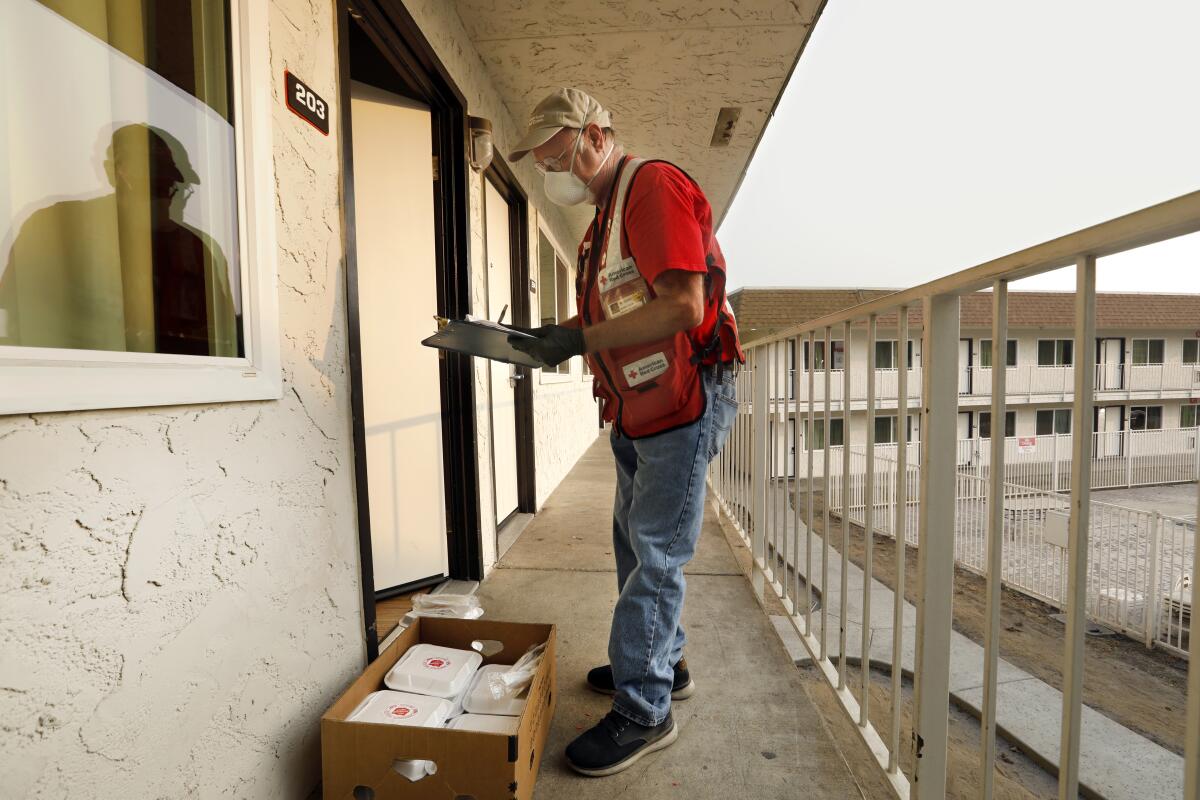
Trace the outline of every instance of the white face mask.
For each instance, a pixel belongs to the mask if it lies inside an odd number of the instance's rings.
[[[552,202],[564,206],[573,206],[585,202],[589,196],[589,188],[596,175],[586,183],[573,173],[573,165],[582,140],[582,129],[576,140],[568,170],[564,172],[547,172],[544,179],[544,186],[547,195]],[[613,144],[610,145],[603,160],[597,168],[597,175],[613,152]]]

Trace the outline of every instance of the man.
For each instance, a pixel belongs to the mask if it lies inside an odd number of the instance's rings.
[[[613,527],[619,596],[614,612],[608,649],[611,665],[595,668],[586,676],[589,687],[614,697],[612,710],[600,723],[574,740],[565,751],[570,765],[584,775],[599,776],[618,773],[648,753],[669,746],[677,737],[670,701],[688,698],[695,688],[682,655],[685,638],[679,623],[684,597],[683,567],[692,557],[701,527],[707,465],[725,441],[735,412],[734,381],[737,365],[744,361],[733,316],[726,301],[724,260],[713,234],[711,209],[698,185],[680,169],[665,162],[628,158],[613,132],[611,115],[582,90],[558,89],[535,107],[526,134],[508,158],[516,162],[531,152],[551,200],[567,206],[587,202],[597,208],[578,252],[577,317],[532,331],[537,338],[512,337],[512,344],[551,365],[584,353],[593,370],[595,394],[603,400],[603,418],[613,424],[611,442],[618,472]]]

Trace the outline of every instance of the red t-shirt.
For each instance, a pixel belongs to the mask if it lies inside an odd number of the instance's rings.
[[[667,162],[646,162],[637,172],[628,191],[624,213],[625,243],[634,259],[638,269],[650,286],[665,272],[673,269],[707,274],[706,254],[711,246],[717,249],[712,226],[712,210],[702,191],[682,170]],[[689,333],[702,346],[711,341],[717,320],[720,296],[707,299],[703,322]],[[588,254],[596,223],[592,220],[581,245],[581,268],[589,262],[583,255]]]

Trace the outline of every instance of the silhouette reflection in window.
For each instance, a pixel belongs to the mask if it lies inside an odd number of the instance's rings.
[[[0,344],[26,346],[216,356],[242,356],[240,321],[234,307],[227,264],[218,244],[210,236],[182,222],[184,207],[199,179],[182,144],[166,131],[143,124],[128,124],[114,131],[103,165],[114,192],[92,199],[63,201],[38,210],[20,227],[0,278]]]

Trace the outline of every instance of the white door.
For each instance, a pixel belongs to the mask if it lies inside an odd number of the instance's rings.
[[[1098,364],[1100,376],[1099,389],[1118,390],[1122,388],[1122,370],[1123,340],[1119,338],[1105,338],[1100,340]]]
[[[1109,406],[1107,407],[1099,407],[1096,412],[1097,416],[1096,428],[1099,435],[1096,436],[1095,451],[1096,457],[1115,456],[1121,455],[1124,410],[1123,406]]]
[[[427,106],[364,84],[352,85],[354,198],[367,478],[375,588],[380,590],[447,573],[447,556],[438,351],[420,345],[437,311],[434,205],[433,197],[431,116]]]
[[[958,453],[957,460],[959,464],[971,463],[974,455],[974,442],[970,441],[972,437],[972,412],[959,412],[957,418],[957,434],[958,442],[957,449]]]
[[[516,369],[512,365],[489,361],[494,495],[496,520],[498,524],[518,509],[517,449],[515,399]],[[488,268],[488,315],[494,321],[511,302],[510,206],[486,178],[483,182],[485,195],[486,261]],[[512,309],[508,307],[504,321],[512,322]]]
[[[970,339],[960,339],[959,348],[960,377],[959,388],[959,395],[966,395],[971,393],[972,343]]]

